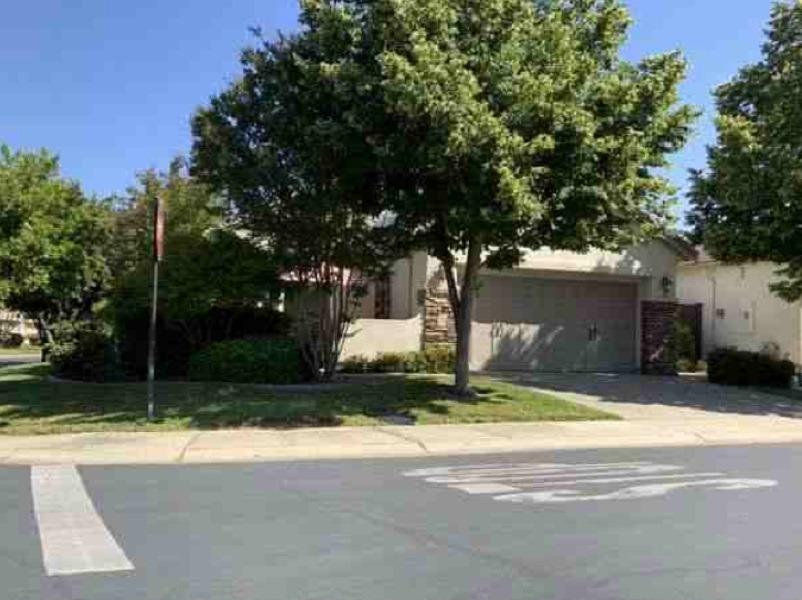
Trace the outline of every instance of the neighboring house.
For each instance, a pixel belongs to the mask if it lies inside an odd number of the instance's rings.
[[[38,340],[38,333],[32,321],[26,318],[19,313],[0,308],[0,337],[9,334],[16,334],[21,335],[26,342],[33,340]]]
[[[760,351],[773,343],[779,347],[781,356],[798,364],[802,363],[802,302],[788,303],[771,293],[768,285],[779,280],[775,273],[778,267],[775,263],[763,262],[729,265],[718,262],[700,248],[696,259],[679,264],[677,293],[682,302],[702,304],[702,348],[704,356],[713,348],[730,346],[745,350]]]
[[[475,310],[471,346],[471,368],[475,370],[582,371],[629,372],[639,370],[661,372],[674,368],[665,357],[665,344],[676,314],[675,280],[677,263],[694,255],[692,249],[678,240],[665,238],[618,253],[598,251],[582,254],[544,249],[529,253],[519,267],[508,271],[483,271]],[[421,253],[396,263],[388,280],[375,283],[361,305],[357,321],[351,327],[352,336],[346,341],[343,357],[384,352],[417,350],[429,344],[455,342],[455,337],[442,270],[438,260]]]

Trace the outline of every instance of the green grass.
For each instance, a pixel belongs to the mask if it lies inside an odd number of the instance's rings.
[[[97,431],[152,431],[249,427],[287,427],[386,424],[390,417],[402,416],[416,424],[476,423],[616,419],[615,416],[522,387],[486,378],[476,378],[473,383],[477,394],[474,399],[458,401],[451,396],[448,376],[404,376],[372,379],[341,385],[302,390],[276,391],[257,386],[176,382],[157,383],[157,421],[148,423],[144,418],[146,388],[143,383],[99,384],[49,381],[47,365],[27,365],[0,369],[0,434],[18,435]]]

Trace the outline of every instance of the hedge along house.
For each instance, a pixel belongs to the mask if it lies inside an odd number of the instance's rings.
[[[770,284],[782,280],[776,274],[779,265],[768,262],[759,262],[739,264],[725,264],[716,260],[701,248],[697,248],[697,256],[692,260],[681,262],[678,267],[678,296],[684,302],[702,304],[702,350],[704,355],[718,347],[731,347],[751,351],[762,351],[775,345],[779,350],[780,357],[790,360],[798,365],[802,363],[802,301],[788,303],[772,293],[769,288]]]
[[[517,268],[504,271],[484,271],[481,275],[471,341],[471,366],[472,370],[651,372],[671,372],[674,367],[667,348],[678,310],[675,291],[677,262],[691,258],[693,250],[678,239],[664,238],[618,252],[594,251],[584,254],[544,249],[529,253]],[[382,352],[414,351],[431,344],[453,344],[456,338],[442,269],[437,259],[420,252],[395,264],[389,277],[372,285],[369,294],[363,299],[343,352],[343,358],[358,355],[373,356]]]

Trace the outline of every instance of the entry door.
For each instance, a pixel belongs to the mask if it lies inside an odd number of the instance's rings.
[[[509,276],[489,276],[484,278],[477,304],[472,342],[472,367],[479,369],[554,371],[630,371],[636,367],[635,344],[637,289],[635,284]]]

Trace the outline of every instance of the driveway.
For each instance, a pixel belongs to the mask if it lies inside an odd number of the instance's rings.
[[[627,374],[596,374],[574,373],[545,374],[493,373],[495,377],[549,392],[554,392],[573,401],[619,415],[627,420],[675,420],[719,418],[723,416],[767,416],[791,418],[802,418],[802,393],[799,400],[760,392],[752,389],[723,386],[708,383],[698,376],[665,377]]]

